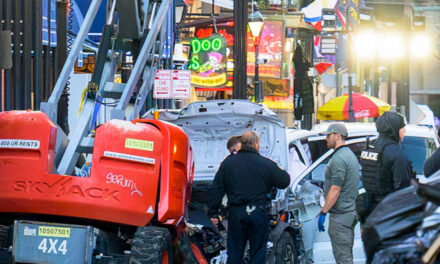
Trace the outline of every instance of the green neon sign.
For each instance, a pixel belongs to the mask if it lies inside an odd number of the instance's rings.
[[[202,39],[196,38],[191,39],[190,43],[191,51],[191,57],[189,62],[188,69],[192,70],[198,77],[200,79],[208,80],[210,78],[218,78],[219,76],[223,76],[226,72],[226,50],[227,42],[224,36],[217,34]],[[213,84],[208,85],[208,81],[204,86],[208,87],[222,85],[222,83],[216,82],[215,85]],[[222,82],[224,78],[221,78]]]
[[[223,37],[213,37],[215,38],[211,38],[201,39],[195,38],[190,41],[192,52],[192,54],[197,54],[201,52],[202,51],[212,51],[210,50],[219,51],[222,47],[223,49],[225,41]]]
[[[214,38],[212,41],[212,48],[214,51],[218,51],[222,48],[223,44],[222,40],[219,38]]]
[[[201,47],[203,51],[209,51],[211,48],[211,44],[210,40],[206,39],[203,39],[201,42]]]
[[[195,55],[191,57],[191,64],[189,65],[189,69],[194,70],[198,70],[200,68],[199,57],[198,55]]]

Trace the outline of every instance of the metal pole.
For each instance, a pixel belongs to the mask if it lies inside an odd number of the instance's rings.
[[[76,38],[71,50],[55,84],[55,86],[51,94],[47,103],[41,103],[41,109],[49,116],[52,121],[56,122],[57,118],[57,104],[60,98],[66,84],[68,78],[74,67],[77,58],[82,48],[85,38],[86,38],[97,12],[102,0],[92,0],[86,15],[84,19],[84,22],[79,31]],[[45,56],[49,56],[49,54],[45,54]]]
[[[387,100],[390,105],[392,104],[392,77],[393,79],[392,72],[392,64],[390,63],[388,63],[388,67],[387,68],[388,74],[387,93]]]
[[[34,28],[33,32],[34,36],[34,62],[33,66],[34,70],[34,103],[34,109],[39,110],[42,97],[43,77],[43,73],[42,42],[42,0],[35,0],[34,5]]]
[[[5,111],[4,105],[5,103],[5,98],[4,77],[4,68],[3,70],[0,66],[0,111]],[[4,6],[3,0],[0,0],[0,20],[1,22],[0,27],[0,31],[3,31],[4,29],[4,25],[3,8],[3,4]]]
[[[116,109],[113,110],[116,115],[120,114],[124,111],[128,104],[135,87],[138,82],[143,69],[148,59],[146,55],[150,53],[151,50],[155,44],[154,39],[155,41],[159,32],[160,28],[165,20],[170,2],[171,1],[163,1],[157,13],[151,28],[153,29],[148,33],[145,41],[140,50],[138,58],[133,68],[128,81]],[[122,114],[118,116],[122,119]],[[116,114],[119,110],[121,112]]]
[[[355,119],[353,107],[352,88],[352,78],[351,71],[348,76],[348,80],[349,98],[349,120],[350,122],[354,122],[356,121]]]
[[[420,90],[424,90],[424,64],[421,60],[420,62],[419,60],[417,69],[418,73],[418,89]],[[423,97],[423,102],[424,104],[428,104],[428,97],[429,96],[425,95]]]
[[[255,74],[254,87],[255,89],[254,94],[255,98],[255,102],[259,103],[260,101],[260,93],[259,88],[260,90],[259,75],[259,65],[258,61],[259,51],[259,37],[256,37],[255,40]]]
[[[347,43],[347,63],[348,79],[348,83],[349,103],[349,121],[351,122],[355,122],[356,120],[354,114],[353,107],[352,88],[352,75],[350,67],[351,63],[350,62],[351,59],[350,54],[351,42],[350,44],[349,25],[349,16],[348,7],[346,10],[346,23]]]
[[[12,81],[12,70],[10,69],[5,69],[3,73],[4,83],[4,99],[5,97],[4,108],[6,110],[13,110],[12,106],[13,102],[12,98],[13,94]],[[3,30],[11,32],[12,26],[11,27],[12,7],[12,0],[5,0],[4,3],[4,19],[5,21]]]
[[[247,80],[246,63],[247,59],[246,42],[247,30],[248,16],[247,1],[243,0],[235,0],[234,3],[234,16],[233,14],[234,21],[234,48],[233,52],[234,62],[234,72],[233,99],[245,99],[246,97]]]
[[[24,12],[23,21],[23,53],[22,59],[23,57],[23,71],[21,77],[23,79],[24,97],[23,104],[24,102],[24,109],[33,109],[32,99],[34,95],[32,89],[32,56],[31,52],[32,48],[32,29],[33,25],[32,20],[32,1],[23,1],[23,14]]]
[[[23,92],[22,77],[23,72],[22,67],[21,53],[22,53],[21,47],[22,41],[21,42],[22,36],[22,24],[23,22],[21,17],[22,13],[22,1],[18,0],[14,0],[13,3],[13,34],[14,32],[13,39],[13,45],[14,43],[13,52],[13,78],[14,86],[13,90],[14,100],[14,104],[13,108],[17,110],[23,110]]]
[[[55,62],[56,60],[55,68],[55,72],[54,74],[56,80],[60,74],[67,57],[68,52],[67,47],[67,33],[68,35],[67,28],[67,1],[57,1],[57,45],[55,52]],[[70,10],[71,13],[74,10]]]
[[[373,84],[373,89],[374,91],[373,96],[380,98],[379,91],[379,85],[380,85],[379,81],[379,77],[378,64],[376,60],[377,59],[374,59],[374,63],[373,78],[374,79]]]

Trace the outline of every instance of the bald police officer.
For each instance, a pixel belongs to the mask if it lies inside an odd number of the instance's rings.
[[[209,208],[208,213],[212,218],[217,216],[223,195],[226,193],[229,207],[228,212],[228,227],[227,236],[228,264],[242,264],[246,243],[248,240],[250,244],[250,264],[258,264],[265,263],[266,251],[268,236],[269,218],[266,206],[268,194],[273,187],[282,188],[286,188],[289,184],[290,178],[287,172],[279,168],[276,163],[264,157],[259,154],[259,139],[257,134],[252,131],[245,131],[241,138],[242,147],[238,153],[234,155],[229,155],[220,165],[213,182],[208,203]]]

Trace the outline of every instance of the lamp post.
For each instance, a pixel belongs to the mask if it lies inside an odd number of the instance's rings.
[[[259,79],[259,65],[258,61],[259,49],[260,36],[264,25],[264,20],[262,14],[258,11],[254,12],[249,15],[249,22],[248,22],[251,33],[254,38],[255,42],[255,71],[254,86],[254,90],[255,102],[259,103],[258,102],[262,101],[261,86]]]
[[[350,9],[346,8],[346,23],[347,43],[348,43],[347,48],[348,46],[347,53],[348,51],[347,60],[347,64],[348,80],[348,84],[349,104],[349,122],[354,122],[356,121],[353,108],[353,100],[352,93],[353,95],[352,86],[352,75],[350,67],[350,59],[351,61],[350,54],[350,49],[351,45],[350,41],[349,22],[349,10]]]
[[[183,22],[187,12],[187,5],[184,0],[176,0],[175,2],[174,0],[175,8],[175,23],[178,24],[182,23]]]

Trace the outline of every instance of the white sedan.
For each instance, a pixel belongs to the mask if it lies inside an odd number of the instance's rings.
[[[310,189],[310,181],[313,185],[322,187],[324,179],[324,171],[329,158],[333,151],[326,149],[325,137],[318,134],[326,130],[328,123],[316,126],[309,132],[290,130],[287,134],[287,140],[289,144],[289,171],[293,180],[291,187],[295,198],[305,200],[303,188]],[[315,263],[335,263],[333,256],[330,240],[327,232],[319,233],[317,229],[317,220],[316,216],[319,212],[324,200],[321,196],[320,201],[309,199],[300,215],[300,220],[302,224],[303,238],[304,246],[308,256],[313,259]],[[426,158],[430,156],[439,145],[435,132],[431,129],[407,124],[406,129],[405,138],[402,144],[403,148],[409,159],[412,163],[420,179],[424,180],[423,171],[423,164]],[[370,136],[370,145],[377,138],[377,134],[374,124],[346,123],[346,125],[349,135],[346,143],[352,150],[358,156],[365,147],[366,140],[366,136]],[[353,251],[354,259],[354,263],[365,263],[365,257],[360,232],[359,223],[355,229],[355,239]],[[363,189],[359,186],[361,193]],[[326,225],[328,228],[328,217]]]

